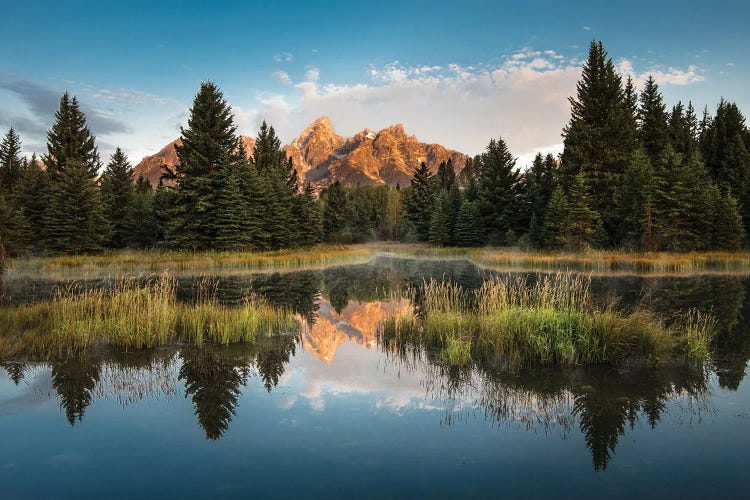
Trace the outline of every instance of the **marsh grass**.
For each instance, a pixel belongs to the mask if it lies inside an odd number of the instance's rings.
[[[647,311],[619,312],[612,307],[600,308],[592,303],[589,291],[590,279],[567,273],[543,277],[530,286],[524,279],[490,278],[475,292],[464,291],[456,284],[428,281],[417,291],[409,291],[412,297],[423,296],[419,311],[385,320],[380,329],[382,341],[392,344],[408,343],[438,350],[444,360],[453,365],[464,365],[476,360],[500,358],[511,367],[542,365],[621,365],[632,362],[650,365],[688,361],[703,361],[709,357],[716,322],[710,317],[691,310],[669,326]]]
[[[215,271],[228,270],[242,270],[285,269],[325,267],[337,263],[369,260],[372,255],[371,247],[361,246],[351,247],[336,245],[319,245],[310,248],[260,252],[235,252],[210,251],[200,252],[157,250],[121,250],[89,255],[65,255],[49,257],[16,258],[9,261],[8,266],[13,272],[21,274],[38,273],[48,274],[52,273],[104,271],[113,274],[138,271],[149,273],[178,272],[202,269]]]
[[[421,258],[448,259],[466,259],[480,266],[501,269],[562,271],[573,270],[603,273],[650,273],[671,273],[679,274],[705,272],[750,272],[750,252],[688,252],[684,253],[670,252],[633,252],[614,250],[591,250],[584,252],[559,252],[528,250],[505,247],[464,248],[446,247],[433,247],[424,245],[384,244],[376,248],[387,255]]]
[[[291,311],[270,306],[262,297],[248,295],[239,307],[226,306],[217,300],[215,284],[208,280],[200,281],[196,302],[189,304],[179,303],[176,299],[176,279],[166,274],[142,280],[131,277],[120,279],[111,287],[83,291],[74,285],[60,289],[49,302],[0,308],[0,358],[65,356],[101,347],[116,347],[128,349],[150,348],[178,341],[201,344],[207,341],[224,344],[255,341],[257,335],[289,330],[295,326]]]

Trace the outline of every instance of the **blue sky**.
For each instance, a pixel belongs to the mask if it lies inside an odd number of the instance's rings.
[[[330,116],[337,132],[345,136],[367,127],[376,130],[394,123],[403,123],[410,134],[473,154],[479,152],[491,137],[503,136],[523,164],[535,150],[557,151],[561,144],[560,131],[568,117],[567,95],[572,95],[590,39],[601,39],[623,73],[632,73],[638,82],[653,72],[669,105],[681,99],[713,108],[722,95],[749,111],[748,76],[750,1],[680,2],[618,2],[616,7],[599,2],[441,2],[424,2],[278,2],[137,2],[5,2],[0,20],[0,128],[19,128],[27,152],[44,150],[44,131],[49,127],[59,94],[66,89],[79,96],[105,156],[120,144],[135,163],[177,136],[200,81],[210,79],[218,83],[233,106],[241,134],[254,135],[261,119],[268,119],[288,142],[321,113]]]

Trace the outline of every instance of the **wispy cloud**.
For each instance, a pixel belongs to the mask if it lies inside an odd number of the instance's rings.
[[[284,52],[279,54],[274,55],[274,61],[279,62],[292,62],[294,59],[294,55],[288,52]]]
[[[36,119],[43,123],[52,124],[54,113],[58,108],[60,96],[60,92],[13,74],[5,73],[0,73],[0,88],[11,92],[24,102]],[[98,109],[92,108],[83,103],[79,103],[82,111],[86,114],[88,123],[95,134],[104,134],[129,132],[130,128],[124,123],[103,111]]]
[[[506,56],[496,64],[407,65],[397,61],[368,68],[369,81],[350,84],[323,83],[321,72],[308,72],[305,81],[294,84],[297,96],[261,94],[257,96],[258,108],[243,110],[240,121],[253,131],[261,119],[270,119],[285,140],[291,140],[308,123],[323,114],[330,116],[339,134],[350,135],[366,127],[381,128],[400,121],[422,141],[435,142],[473,154],[481,152],[491,137],[503,136],[519,159],[519,165],[523,166],[539,151],[556,153],[561,149],[561,130],[569,118],[570,109],[567,98],[574,94],[581,70],[581,61],[563,56],[553,50],[524,49]],[[661,84],[685,85],[701,79],[700,69],[691,67],[686,70],[650,68]],[[630,63],[620,69],[634,69]]]
[[[617,67],[621,74],[625,76],[631,76],[636,86],[642,86],[651,75],[658,85],[675,85],[682,86],[703,81],[706,79],[701,71],[696,65],[690,65],[687,69],[683,69],[671,67],[665,68],[653,67],[646,71],[635,71],[631,60],[627,59],[623,59],[618,62]]]
[[[290,76],[287,72],[282,70],[278,70],[278,71],[273,72],[271,76],[277,81],[285,85],[289,85],[293,82]]]

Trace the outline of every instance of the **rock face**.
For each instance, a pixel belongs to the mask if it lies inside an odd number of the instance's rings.
[[[385,318],[394,316],[411,309],[411,302],[407,299],[395,299],[365,303],[350,301],[339,314],[327,300],[320,300],[318,314],[315,323],[311,325],[304,321],[302,323],[302,344],[305,349],[324,363],[329,364],[333,361],[337,348],[346,342],[352,342],[368,349],[374,348],[377,344],[377,328]]]
[[[148,180],[154,189],[158,186],[160,177],[163,172],[162,166],[174,167],[178,163],[178,159],[175,147],[181,145],[181,139],[178,138],[167,145],[154,155],[144,157],[141,161],[134,169],[134,179],[141,177]],[[255,144],[255,139],[248,136],[240,136],[244,148],[247,155],[251,157]],[[174,183],[171,181],[165,181],[166,186]]]
[[[286,154],[291,157],[301,179],[304,183],[311,182],[316,189],[321,189],[337,181],[347,185],[408,185],[415,171],[423,161],[431,171],[435,172],[441,162],[451,159],[457,172],[462,169],[468,156],[437,144],[420,143],[415,136],[409,136],[400,123],[375,132],[366,128],[347,140],[335,133],[329,117],[323,116],[314,121],[290,144],[283,147]],[[161,172],[161,165],[174,166],[178,160],[173,146],[180,143],[178,138],[154,155],[145,158],[135,167],[135,178],[141,175],[156,186]],[[248,155],[252,156],[254,141],[251,137],[241,136]]]

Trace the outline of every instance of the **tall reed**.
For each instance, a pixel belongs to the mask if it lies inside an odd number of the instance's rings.
[[[405,342],[420,343],[426,348],[439,350],[443,358],[451,364],[459,365],[468,363],[472,360],[499,356],[510,366],[599,364],[620,365],[632,362],[648,364],[704,360],[709,356],[715,321],[709,317],[689,310],[680,320],[669,326],[646,311],[620,312],[611,307],[599,308],[590,299],[590,278],[567,273],[544,277],[529,286],[524,279],[489,278],[475,292],[465,291],[455,284],[428,281],[413,295],[422,297],[422,308],[417,316],[390,318],[381,325],[382,338],[392,343]]]
[[[97,347],[111,346],[129,349],[149,348],[180,340],[197,344],[207,341],[225,344],[237,342],[253,342],[257,335],[294,329],[294,320],[290,311],[270,306],[263,298],[253,295],[247,296],[241,305],[236,307],[221,304],[217,298],[215,285],[208,280],[201,280],[197,294],[198,300],[191,304],[179,303],[176,298],[176,279],[164,274],[144,281],[129,276],[119,280],[112,287],[83,290],[74,284],[59,290],[49,302],[0,308],[0,359],[18,356],[45,356],[73,354]]]

